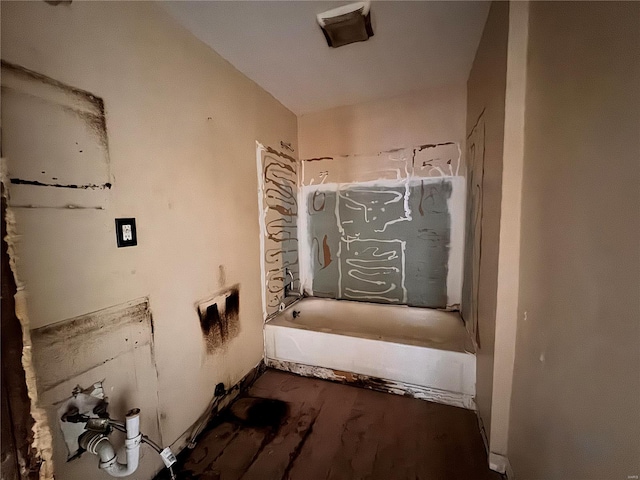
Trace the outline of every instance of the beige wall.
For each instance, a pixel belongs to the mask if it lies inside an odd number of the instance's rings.
[[[479,413],[488,437],[490,433],[494,351],[498,251],[502,174],[507,45],[509,20],[509,6],[507,2],[493,2],[476,55],[467,85],[467,134],[469,134],[482,114],[485,131],[485,143],[483,189],[483,205],[481,251],[478,303],[478,326],[480,345],[477,355],[477,379],[476,388]]]
[[[157,371],[157,412],[154,404],[137,404],[143,410],[142,429],[159,422],[163,444],[171,444],[190,428],[208,404],[218,381],[230,387],[263,357],[256,161],[256,141],[276,147],[281,140],[297,146],[296,117],[250,80],[169,18],[159,6],[141,2],[75,2],[54,7],[42,2],[2,2],[2,58],[99,96],[104,100],[113,186],[105,210],[15,209],[18,277],[28,296],[28,314],[32,329],[148,295],[155,328],[155,359]],[[226,348],[207,356],[194,304],[224,286],[240,283],[240,334]],[[113,218],[131,216],[137,219],[138,247],[116,249]],[[71,467],[58,463],[58,470],[73,468],[61,478],[110,478],[97,470],[97,460],[86,455]],[[134,371],[130,392],[148,384],[148,370],[133,362],[119,367]],[[152,450],[146,450],[139,478],[149,478],[159,463]],[[107,391],[113,404],[127,405],[126,391]],[[121,373],[115,366],[105,375],[107,388]],[[220,266],[224,267],[226,280],[221,280]],[[12,159],[7,157],[10,172]]]
[[[640,306],[637,299],[640,282],[640,163],[640,4],[636,2],[618,3],[531,2],[522,205],[522,230],[519,311],[508,454],[518,480],[632,478],[640,473],[640,421],[638,403],[640,396]]]
[[[430,89],[425,91],[362,104],[340,107],[316,113],[302,115],[298,120],[298,136],[300,148],[300,159],[306,159],[330,155],[371,154],[398,148],[408,148],[424,144],[452,141],[464,144],[465,132],[466,90],[463,84]]]

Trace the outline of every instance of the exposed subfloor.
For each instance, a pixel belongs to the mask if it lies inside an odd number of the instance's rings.
[[[324,480],[328,479],[431,480],[499,480],[501,476],[489,470],[475,414],[468,410],[316,379],[306,378],[274,370],[267,370],[232,408],[215,421],[200,437],[196,448],[182,456],[177,479],[224,480]]]

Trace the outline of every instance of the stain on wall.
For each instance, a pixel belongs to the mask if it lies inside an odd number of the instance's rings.
[[[228,341],[236,337],[240,331],[240,326],[239,307],[240,303],[239,296],[239,286],[234,286],[226,291],[213,297],[212,299],[202,302],[198,306],[198,310],[201,328],[206,347],[207,354],[213,354],[228,343]]]
[[[262,230],[261,242],[263,253],[263,309],[265,317],[276,312],[283,299],[285,282],[290,281],[286,278],[286,269],[293,275],[296,288],[299,284],[298,240],[297,236],[298,222],[298,162],[291,156],[258,144],[257,154],[259,185],[260,218]]]
[[[303,184],[301,195],[305,215],[301,219],[301,247],[309,258],[305,270],[305,291],[313,296],[439,308],[454,307],[459,303],[452,291],[460,288],[462,234],[464,215],[464,181],[460,174],[460,152],[457,144],[447,142],[442,144],[422,145],[412,149],[399,149],[370,156],[326,157],[303,162]],[[454,239],[454,271],[450,271],[452,243]]]
[[[13,120],[3,125],[2,136],[3,153],[12,160],[9,173],[11,185],[10,207],[81,208],[105,208],[107,199],[106,191],[112,187],[104,103],[101,98],[91,93],[68,85],[34,71],[2,60],[2,116]]]
[[[31,330],[36,370],[40,373],[39,387],[44,390],[49,390],[129,351],[147,346],[153,351],[153,328],[148,299],[143,298],[78,317]]]

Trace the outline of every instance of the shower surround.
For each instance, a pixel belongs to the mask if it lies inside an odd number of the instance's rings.
[[[461,291],[465,204],[465,180],[462,174],[460,148],[456,143],[449,142],[366,155],[315,158],[301,162],[299,202],[301,213],[298,227],[301,276],[305,293],[312,296],[380,303],[401,304],[424,307],[457,309],[460,303]]]

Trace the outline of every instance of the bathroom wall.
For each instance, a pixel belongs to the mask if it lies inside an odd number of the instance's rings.
[[[289,142],[297,152],[297,117],[176,23],[156,4],[144,2],[76,2],[54,6],[41,2],[1,2],[3,83],[3,107],[2,116],[5,183],[9,189],[8,227],[10,248],[18,285],[17,310],[24,327],[33,334],[33,359],[27,349],[25,361],[34,363],[37,399],[38,440],[45,462],[43,478],[51,478],[52,463],[59,479],[111,478],[97,470],[97,460],[89,454],[66,464],[67,454],[57,422],[58,409],[78,383],[85,389],[101,379],[113,414],[120,417],[130,407],[142,408],[142,430],[160,443],[182,447],[187,434],[212,399],[218,381],[230,388],[261,360],[263,353],[260,256],[256,163],[256,140],[266,146]],[[239,303],[226,314],[238,322],[223,335],[198,314],[198,304],[225,292]],[[136,217],[138,246],[117,249],[114,218]],[[148,479],[162,466],[156,454],[145,447],[139,473],[131,478]],[[71,343],[74,353],[59,347],[80,335],[86,342]],[[16,133],[32,142],[19,142]],[[67,363],[72,353],[78,362]]]
[[[285,294],[285,284],[296,294],[300,289],[300,272],[298,256],[298,219],[299,213],[298,202],[299,162],[289,154],[258,143],[256,154],[258,177],[258,198],[261,234],[261,255],[263,315],[265,319],[278,311],[281,304],[286,303]]]
[[[305,115],[299,117],[299,138],[301,157],[301,179],[299,233],[302,286],[313,295],[435,307],[459,307],[462,278],[465,185],[463,175],[464,123],[466,92],[463,86],[448,86],[393,98]],[[363,266],[373,266],[375,261],[376,272]]]
[[[640,161],[640,4],[636,2],[531,2],[526,102],[519,305],[508,449],[509,458],[517,479],[575,479],[634,478],[640,474],[640,418],[637,407],[640,396],[640,305],[637,298],[640,281]]]
[[[462,310],[463,316],[474,336],[478,347],[476,355],[477,363],[476,399],[479,413],[488,437],[490,436],[494,351],[499,232],[500,226],[505,100],[507,47],[509,22],[509,2],[493,2],[486,22],[467,85],[467,159],[468,201]]]
[[[443,144],[422,146],[377,154],[315,159],[302,162],[301,215],[299,233],[301,265],[301,274],[305,291],[316,296],[437,308],[456,308],[460,304],[462,243],[464,223],[465,185],[461,170],[461,151],[459,145],[450,142]]]
[[[371,102],[344,106],[300,116],[298,120],[299,159],[308,159],[326,156],[340,156],[356,154],[369,154],[403,148],[409,148],[427,144],[435,144],[451,141],[463,145],[465,137],[466,105],[466,86],[461,84],[426,89],[421,91]]]

